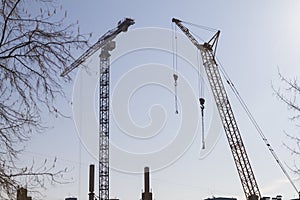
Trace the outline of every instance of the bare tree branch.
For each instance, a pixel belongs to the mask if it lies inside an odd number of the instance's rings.
[[[44,187],[46,182],[55,183],[63,183],[62,174],[66,172],[65,170],[54,171],[54,165],[49,166],[47,161],[38,168],[33,165],[29,167],[21,167],[16,165],[15,162],[22,151],[22,144],[30,139],[34,133],[42,132],[45,128],[42,113],[61,114],[61,111],[55,105],[56,100],[60,97],[64,97],[62,85],[68,78],[62,79],[59,75],[68,65],[74,61],[73,54],[75,49],[81,49],[87,46],[87,40],[84,35],[77,32],[78,28],[76,24],[65,24],[66,15],[61,9],[56,7],[55,0],[2,0],[0,6],[0,121],[0,198],[2,200],[3,190],[10,199],[14,195],[17,188],[26,184],[27,188],[34,187]],[[40,7],[40,9],[33,10],[30,4],[35,4],[34,8]]]
[[[300,105],[298,104],[299,100],[300,92],[300,86],[297,80],[297,78],[292,79],[288,79],[279,72],[278,71],[278,75],[280,80],[282,84],[282,88],[279,88],[275,89],[273,85],[273,90],[277,98],[285,104],[289,110],[293,112],[292,116],[288,118],[295,122],[300,119]],[[289,139],[289,140],[293,142],[293,145],[284,143],[284,146],[290,151],[292,155],[299,156],[300,156],[300,137],[290,134],[286,133],[286,135]],[[298,167],[296,162],[295,161],[293,167],[290,167],[290,170],[294,172],[296,174],[300,175],[300,168]],[[297,125],[295,126],[299,128],[299,125],[295,124]]]
[[[293,80],[285,78],[279,71],[278,75],[284,86],[284,90],[282,92],[281,88],[275,89],[273,86],[273,90],[275,94],[279,99],[281,101],[285,103],[289,109],[295,113],[290,119],[292,120],[299,119],[300,115],[300,106],[298,103],[297,99],[299,98],[300,92],[300,87],[298,83],[296,78],[292,79]]]

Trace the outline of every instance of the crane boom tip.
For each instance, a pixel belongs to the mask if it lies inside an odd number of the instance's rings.
[[[181,20],[174,18],[172,18],[172,22],[179,23],[177,22],[181,22]]]

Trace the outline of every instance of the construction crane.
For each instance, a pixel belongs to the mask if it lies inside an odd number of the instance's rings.
[[[116,28],[112,29],[107,32],[93,45],[86,51],[76,60],[67,68],[61,73],[61,76],[65,76],[71,72],[74,69],[78,67],[83,63],[91,56],[101,48],[100,59],[99,98],[99,200],[109,200],[109,98],[110,90],[109,92],[110,62],[110,53],[115,47],[115,41],[112,41],[119,33],[127,31],[129,26],[133,25],[135,23],[133,19],[127,18],[119,22]]]
[[[196,48],[200,50],[204,68],[215,100],[219,113],[229,144],[234,160],[242,185],[244,192],[246,196],[247,200],[256,200],[261,198],[260,192],[252,169],[250,163],[249,159],[246,152],[239,129],[230,104],[224,85],[222,81],[219,69],[215,57],[216,49],[220,32],[219,30],[207,43],[200,44],[190,32],[188,28],[183,25],[181,20],[173,18],[172,22],[176,24],[196,47]],[[200,99],[200,107],[202,106],[203,100]]]

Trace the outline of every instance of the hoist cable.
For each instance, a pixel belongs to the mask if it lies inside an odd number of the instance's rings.
[[[203,74],[203,69],[200,63],[201,63],[199,56],[200,52],[201,51],[197,49],[197,60],[198,74],[197,72],[198,76],[198,92],[199,97],[204,97],[204,81],[202,76]]]
[[[178,103],[177,86],[177,82],[178,78],[177,69],[178,71],[177,66],[178,61],[177,58],[177,30],[175,25],[172,25],[172,44],[173,62],[173,69],[174,87],[174,91],[175,109],[175,113],[177,114],[179,113],[178,108]]]
[[[220,70],[235,95],[245,111],[248,117],[260,135],[267,147],[270,152],[285,175],[288,179],[292,186],[296,191],[298,194],[299,196],[299,192],[293,181],[286,170],[285,170],[284,166],[275,152],[271,145],[268,141],[262,130],[256,121],[245,102],[241,96],[231,80],[230,79],[228,75],[218,59],[217,60],[220,66]]]
[[[200,63],[200,59],[199,57],[200,51],[198,48],[197,53],[197,64],[198,68],[197,72],[198,76],[198,84],[199,100],[201,112],[201,116],[202,134],[202,149],[205,149],[205,136],[204,119],[204,82],[202,78],[203,71],[201,66]]]
[[[177,73],[177,30],[176,26],[172,24],[172,47],[173,63],[173,72],[174,74]]]

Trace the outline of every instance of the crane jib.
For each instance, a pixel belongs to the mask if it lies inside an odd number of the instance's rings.
[[[102,36],[98,39],[98,41],[87,50],[77,59],[68,67],[64,69],[64,70],[61,74],[62,77],[66,76],[69,73],[74,69],[76,68],[84,62],[85,62],[87,58],[88,58],[96,52],[106,44],[110,41],[114,39],[119,33],[127,31],[129,26],[133,25],[135,23],[133,19],[129,18],[125,18],[124,20],[118,22],[118,23],[117,27],[108,31]]]

